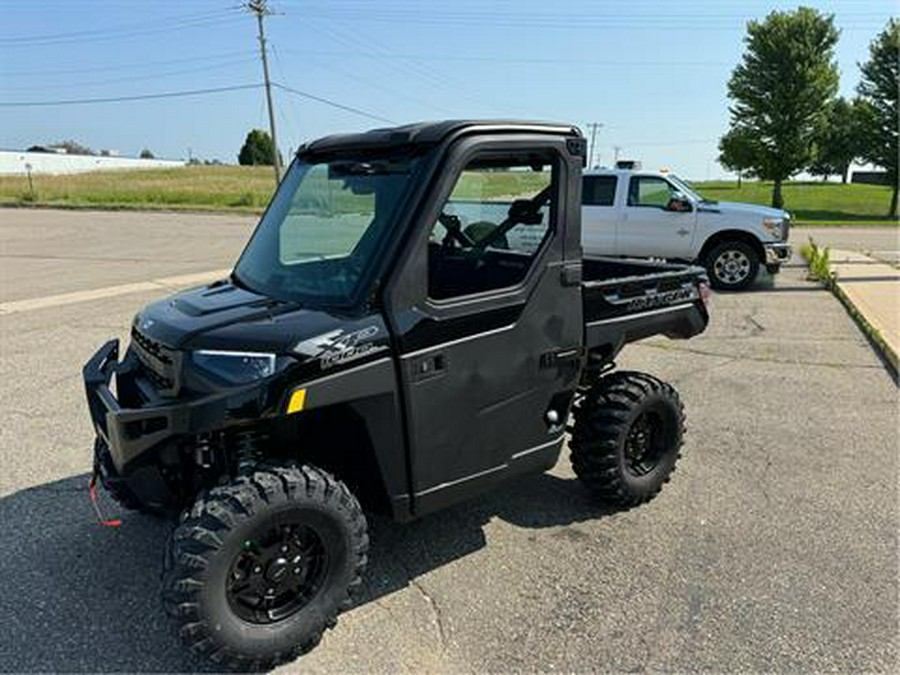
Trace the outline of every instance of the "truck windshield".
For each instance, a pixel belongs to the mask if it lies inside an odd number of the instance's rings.
[[[380,245],[391,226],[398,206],[405,197],[417,159],[405,157],[368,160],[341,159],[318,163],[295,160],[280,185],[266,213],[238,261],[233,274],[235,282],[257,292],[277,299],[307,303],[346,304],[373,263]]]

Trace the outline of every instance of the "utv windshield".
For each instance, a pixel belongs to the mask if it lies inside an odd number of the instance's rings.
[[[259,293],[282,300],[295,300],[306,303],[346,304],[353,296],[361,280],[371,268],[381,244],[391,227],[399,204],[404,200],[417,159],[406,157],[395,159],[359,160],[345,159],[316,163],[295,160],[278,189],[269,208],[244,251],[234,270],[235,282]]]

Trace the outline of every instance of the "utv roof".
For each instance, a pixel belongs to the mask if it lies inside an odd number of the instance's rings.
[[[357,133],[332,135],[303,144],[297,150],[298,155],[315,155],[358,150],[374,150],[386,148],[419,145],[435,145],[450,137],[475,131],[504,133],[513,132],[528,132],[545,133],[581,137],[581,131],[574,125],[535,121],[485,120],[447,120],[434,122],[423,122],[388,128],[383,128]]]

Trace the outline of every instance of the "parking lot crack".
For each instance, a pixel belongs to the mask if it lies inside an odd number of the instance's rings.
[[[644,347],[663,351],[687,353],[702,356],[722,358],[732,358],[742,361],[788,365],[805,366],[818,366],[831,368],[848,369],[879,370],[884,367],[879,364],[850,364],[842,362],[818,361],[808,360],[775,358],[771,357],[742,355],[738,357],[730,354],[686,347],[674,346],[662,343],[658,344],[652,343],[645,343]]]
[[[437,631],[442,653],[446,653],[448,646],[448,639],[442,610],[440,606],[431,595],[418,580],[410,575],[409,581],[410,585],[417,590],[431,610],[434,621]]]

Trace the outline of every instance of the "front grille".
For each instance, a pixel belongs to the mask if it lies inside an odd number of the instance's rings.
[[[181,361],[179,352],[169,348],[138,330],[137,327],[132,327],[131,335],[132,341],[132,347],[143,367],[141,373],[161,395],[176,396],[180,386],[180,369]]]
[[[133,327],[131,333],[132,340],[138,345],[143,352],[162,363],[167,365],[172,363],[172,358],[165,352],[169,351],[163,345],[140,332],[137,328]]]

